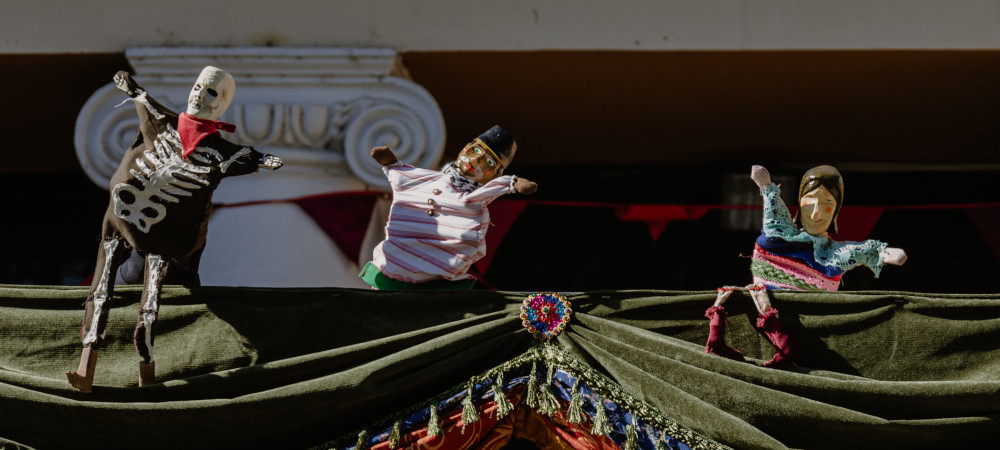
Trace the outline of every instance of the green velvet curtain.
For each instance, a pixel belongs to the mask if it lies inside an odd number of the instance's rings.
[[[344,289],[164,288],[154,350],[159,384],[137,388],[139,358],[130,343],[141,293],[138,287],[119,288],[111,310],[106,346],[99,350],[94,392],[80,395],[66,383],[64,371],[76,368],[80,352],[79,333],[86,288],[0,286],[0,446],[126,448],[259,447],[306,448],[332,441],[441,394],[529,350],[536,344],[517,318],[523,294],[507,292],[393,292]],[[1000,295],[948,295],[887,292],[825,293],[778,292],[771,295],[782,322],[806,350],[806,357],[789,370],[759,368],[774,350],[752,326],[756,314],[748,297],[737,291],[725,305],[730,313],[728,343],[752,359],[750,365],[703,353],[709,325],[703,313],[715,298],[715,292],[601,291],[568,295],[575,313],[569,328],[552,343],[605,375],[653,409],[710,439],[737,448],[886,448],[960,447],[988,443],[1000,419]]]

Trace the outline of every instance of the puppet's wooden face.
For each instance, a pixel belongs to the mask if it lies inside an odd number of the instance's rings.
[[[189,96],[186,112],[190,115],[200,119],[218,120],[231,103],[235,89],[235,84],[231,75],[219,68],[207,66],[203,70],[193,86]]]
[[[824,187],[821,186],[806,193],[799,199],[799,205],[801,209],[800,216],[800,220],[803,228],[807,233],[818,236],[825,235],[832,223],[835,214],[837,210],[837,202],[833,195]]]
[[[456,162],[460,172],[464,176],[481,184],[485,183],[499,176],[502,172],[502,167],[497,159],[490,152],[477,142],[471,142],[460,152]]]

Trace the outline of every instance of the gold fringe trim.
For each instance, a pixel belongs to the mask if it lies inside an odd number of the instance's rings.
[[[553,394],[551,383],[555,366],[576,379],[566,418],[572,423],[583,423],[588,415],[582,409],[583,400],[578,384],[585,384],[598,399],[594,403],[595,411],[591,433],[596,436],[607,435],[613,431],[603,403],[605,398],[619,406],[621,410],[630,412],[634,418],[641,417],[648,436],[660,435],[656,442],[657,450],[666,447],[664,440],[667,435],[697,450],[718,450],[731,448],[709,439],[666,416],[655,408],[624,390],[621,386],[584,362],[548,343],[543,343],[510,360],[471,378],[461,385],[443,393],[431,401],[427,436],[442,436],[437,408],[439,402],[454,396],[455,392],[463,388],[468,393],[462,401],[462,418],[464,425],[480,420],[470,392],[474,386],[494,379],[494,400],[497,404],[499,415],[508,415],[507,404],[514,408],[504,396],[497,397],[497,391],[503,392],[502,378],[504,374],[520,371],[530,363],[532,372],[528,373],[525,401],[527,405],[541,413],[558,412],[558,398]],[[329,446],[342,445],[357,436],[358,450],[365,450],[362,438],[367,439],[367,429],[385,430],[397,421],[409,416],[428,406],[424,404],[410,408],[372,424],[364,430],[359,430],[356,435],[348,434],[329,442]],[[626,427],[626,446],[638,447],[638,426],[635,418],[632,424]],[[544,384],[539,388],[537,373],[538,363],[549,365],[549,371]],[[580,417],[576,416],[578,394],[580,398]],[[582,422],[571,422],[579,418]]]

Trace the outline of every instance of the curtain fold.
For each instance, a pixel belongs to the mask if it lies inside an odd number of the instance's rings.
[[[79,394],[66,383],[64,371],[75,369],[80,355],[79,329],[86,288],[0,286],[0,442],[12,447],[61,448],[76,445],[105,448],[258,447],[306,448],[330,443],[365,430],[375,432],[447,398],[460,399],[472,381],[486,382],[477,398],[479,415],[493,408],[490,380],[498,373],[517,373],[523,390],[531,358],[543,364],[534,378],[545,383],[547,363],[559,370],[552,387],[560,398],[558,415],[565,415],[574,389],[585,393],[583,408],[588,425],[595,421],[599,397],[612,419],[614,444],[625,447],[630,421],[638,421],[637,448],[651,448],[662,433],[693,448],[801,448],[966,447],[985,443],[1000,423],[1000,296],[893,292],[771,293],[779,318],[807,355],[784,371],[759,367],[775,350],[754,327],[757,314],[748,296],[736,291],[724,306],[730,312],[726,341],[749,358],[747,364],[704,353],[709,324],[703,313],[715,298],[715,292],[599,291],[567,295],[575,312],[567,330],[542,348],[521,325],[520,306],[525,294],[510,292],[387,292],[349,289],[164,288],[156,335],[157,385],[137,388],[139,359],[130,343],[141,292],[138,287],[117,288],[112,304],[106,345],[99,351],[93,394]],[[579,442],[598,442],[576,433]]]

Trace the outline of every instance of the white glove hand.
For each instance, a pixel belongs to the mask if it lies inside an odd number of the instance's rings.
[[[758,165],[753,165],[751,172],[751,177],[758,187],[762,188],[771,184],[771,179],[769,173],[765,167]]]

